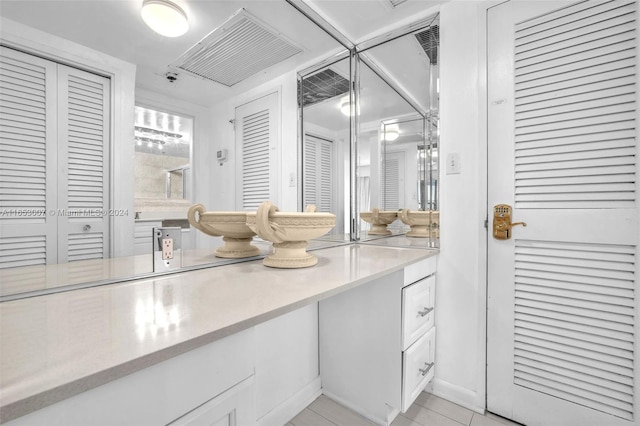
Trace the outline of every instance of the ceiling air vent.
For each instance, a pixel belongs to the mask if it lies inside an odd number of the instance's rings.
[[[430,60],[431,64],[437,65],[438,58],[439,36],[439,25],[432,25],[426,30],[416,34],[415,35],[418,41]]]
[[[230,87],[251,76],[296,54],[301,53],[302,49],[286,39],[276,31],[260,21],[245,10],[241,9],[220,27],[213,31],[190,49],[170,66],[200,77],[217,82]]]
[[[302,88],[298,87],[298,91],[302,90],[303,106],[309,106],[337,96],[346,94],[349,90],[349,80],[328,68],[313,75],[303,78]]]

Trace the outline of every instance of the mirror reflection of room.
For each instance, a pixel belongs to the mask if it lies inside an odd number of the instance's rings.
[[[179,210],[190,205],[190,198],[191,170],[190,161],[193,132],[193,119],[185,116],[158,111],[136,105],[135,112],[135,205],[138,218],[142,217],[150,211],[159,211],[173,209]]]
[[[275,99],[273,111],[279,132],[269,144],[268,188],[260,198],[273,200],[282,210],[301,211],[308,204],[314,204],[322,211],[335,213],[338,219],[330,237],[342,243],[357,240],[357,205],[371,207],[380,200],[382,147],[379,128],[382,121],[395,120],[416,112],[414,108],[373,114],[373,109],[386,108],[393,96],[367,81],[367,66],[362,65],[358,93],[353,86],[356,74],[342,37],[334,38],[289,2],[251,3],[243,13],[235,3],[194,4],[203,21],[180,39],[154,39],[146,44],[147,54],[140,54],[139,48],[123,51],[115,38],[112,44],[88,39],[63,21],[72,18],[49,19],[55,13],[45,1],[40,8],[30,8],[20,1],[3,4],[2,17],[11,25],[3,25],[2,40],[20,45],[17,35],[30,28],[38,28],[42,41],[55,36],[82,44],[50,55],[45,69],[57,69],[62,82],[67,74],[82,74],[83,79],[105,80],[105,90],[104,155],[99,165],[104,171],[102,211],[122,213],[96,218],[53,217],[59,224],[51,226],[52,218],[47,219],[48,244],[25,262],[6,257],[4,277],[15,267],[27,267],[44,278],[43,265],[59,264],[77,278],[73,283],[100,282],[149,273],[147,262],[133,255],[149,254],[150,225],[173,225],[183,227],[183,246],[206,250],[221,244],[219,240],[195,231],[187,222],[186,211],[193,203],[203,203],[207,210],[242,210],[245,191],[243,149],[237,139],[241,125],[238,111],[268,96]],[[283,41],[297,47],[265,69],[253,68],[242,76],[225,74],[232,82],[197,76],[175,64],[204,36],[219,37],[241,18],[281,35]],[[300,105],[296,77],[309,64],[330,62],[329,58],[344,58],[306,74],[304,90],[312,90],[311,78],[333,77],[340,88],[329,96],[319,96],[320,88]],[[83,243],[77,251],[59,249],[49,242],[67,240],[66,234],[80,236]],[[95,264],[112,256],[118,262],[117,273],[89,268],[88,258]],[[306,132],[302,139],[297,133],[297,106],[303,106]],[[46,188],[53,186],[57,173],[55,163],[47,163]],[[95,22],[88,18],[86,24],[94,28],[97,34],[109,31],[108,21]],[[398,82],[400,77],[392,72],[383,54],[373,60]],[[85,239],[95,236],[102,242],[92,251],[86,250]],[[194,258],[194,264],[217,264],[211,255]],[[64,197],[47,196],[53,207],[64,207]],[[23,283],[12,287],[2,285],[2,292],[20,292]],[[409,73],[411,52],[403,51],[403,61]],[[72,281],[62,280],[42,285],[63,287]],[[87,71],[65,68],[64,63],[76,63]],[[75,2],[59,2],[56,14]],[[5,284],[24,272],[15,270]],[[372,58],[382,45],[367,50]],[[223,161],[216,161],[216,154],[225,152]],[[21,229],[42,232],[35,225]],[[423,96],[411,87],[409,91],[417,98]],[[23,49],[29,51],[32,43],[28,39]],[[30,54],[28,61],[42,60]]]
[[[302,108],[303,133],[302,154],[302,193],[303,207],[313,203],[321,211],[335,213],[338,219],[332,234],[341,236],[349,230],[350,214],[349,206],[350,200],[350,171],[349,167],[350,137],[350,92],[349,57],[302,75],[299,80],[300,107]]]

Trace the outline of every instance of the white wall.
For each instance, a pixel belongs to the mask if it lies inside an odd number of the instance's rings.
[[[486,213],[486,161],[484,103],[484,32],[485,2],[453,1],[442,5],[440,19],[441,49],[441,164],[441,233],[436,308],[437,341],[436,346],[436,376],[432,388],[433,393],[481,412],[485,406],[485,348],[486,344],[485,309],[486,286],[485,281],[486,232],[483,225]],[[446,174],[445,161],[448,153],[459,152],[462,168],[460,174]]]

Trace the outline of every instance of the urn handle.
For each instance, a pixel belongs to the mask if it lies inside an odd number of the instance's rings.
[[[190,224],[199,230],[207,234],[214,236],[220,236],[223,234],[216,233],[209,229],[205,229],[200,222],[201,215],[205,212],[205,207],[201,204],[195,204],[190,207],[188,211],[188,220]]]
[[[278,207],[269,201],[265,201],[259,205],[256,215],[256,223],[257,233],[262,239],[276,243],[280,243],[284,242],[280,235],[286,234],[285,230],[276,224],[275,223],[271,223],[270,218],[275,213],[279,211]]]

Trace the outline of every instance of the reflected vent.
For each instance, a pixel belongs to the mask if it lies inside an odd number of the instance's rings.
[[[429,59],[431,64],[437,65],[438,61],[439,32],[439,25],[433,25],[426,30],[419,33],[415,34],[416,38],[427,55]]]
[[[326,69],[311,76],[304,78],[301,89],[299,83],[298,91],[302,90],[303,106],[309,106],[337,96],[343,95],[349,92],[349,80],[330,69]]]
[[[241,9],[234,16],[195,45],[170,66],[189,73],[230,87],[259,72],[302,52],[302,49],[286,39],[280,34],[255,18],[245,10]]]

